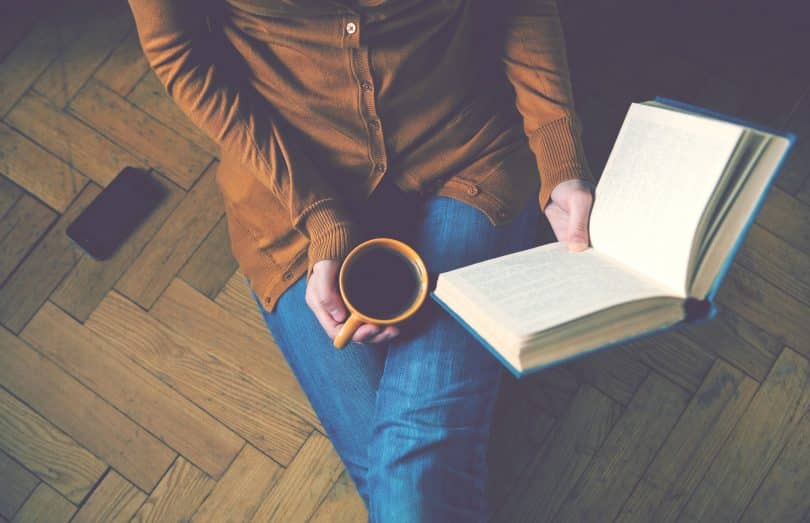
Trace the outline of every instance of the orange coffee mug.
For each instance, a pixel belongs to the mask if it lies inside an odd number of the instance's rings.
[[[341,349],[346,345],[360,326],[365,323],[381,326],[398,324],[413,316],[423,303],[428,293],[428,272],[422,259],[415,250],[403,242],[392,238],[379,237],[368,240],[356,246],[343,261],[339,273],[339,287],[341,296],[350,314],[334,339],[334,348]]]

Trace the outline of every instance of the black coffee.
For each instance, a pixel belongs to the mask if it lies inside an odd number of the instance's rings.
[[[358,311],[368,316],[381,319],[394,318],[409,308],[417,298],[420,288],[420,280],[416,267],[406,258],[394,251],[383,247],[370,247],[358,254],[346,269],[344,288],[348,299]]]

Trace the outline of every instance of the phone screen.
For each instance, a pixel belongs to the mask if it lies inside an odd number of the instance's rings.
[[[132,167],[126,167],[110,182],[67,228],[66,232],[72,241],[95,259],[101,260],[108,259],[159,203],[165,196],[165,190],[149,171]]]

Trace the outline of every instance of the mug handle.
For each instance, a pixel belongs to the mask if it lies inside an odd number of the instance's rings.
[[[363,322],[358,316],[352,313],[342,326],[334,339],[334,347],[337,349],[342,349],[349,342],[353,335]]]

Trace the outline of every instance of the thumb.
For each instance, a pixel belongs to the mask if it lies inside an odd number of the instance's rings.
[[[567,241],[569,249],[575,251],[580,251],[586,249],[589,243],[588,224],[588,216],[590,208],[586,199],[573,198],[570,203],[569,213],[568,236]]]
[[[342,323],[346,318],[347,312],[339,293],[336,276],[330,273],[321,275],[318,282],[317,291],[318,301],[321,309],[327,313],[335,322]]]
[[[345,321],[347,315],[347,311],[336,288],[329,288],[323,303],[324,308],[329,315],[338,323]]]
[[[339,292],[338,276],[340,264],[333,260],[321,260],[313,265],[313,274],[317,299],[319,308],[330,316],[336,323],[342,323],[346,318],[348,314]]]

